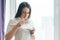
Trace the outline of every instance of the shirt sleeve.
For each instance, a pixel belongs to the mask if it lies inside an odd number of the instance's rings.
[[[15,25],[17,24],[13,21],[15,20],[10,19],[12,20],[9,20],[9,22],[7,26],[7,33],[11,31],[13,29],[14,25]]]

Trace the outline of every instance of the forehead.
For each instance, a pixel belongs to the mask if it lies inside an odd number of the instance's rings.
[[[24,7],[22,11],[29,12],[29,8],[25,7],[25,9]]]

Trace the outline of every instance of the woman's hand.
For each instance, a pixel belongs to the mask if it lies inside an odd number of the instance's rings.
[[[34,34],[35,29],[34,26],[32,30],[30,30],[31,35],[32,34]]]
[[[25,20],[26,21],[23,17],[17,24],[17,27],[19,27],[24,24],[25,24]]]
[[[25,24],[26,21],[23,17],[18,24],[18,25],[22,26],[21,25]]]
[[[35,35],[34,34],[35,30],[34,26],[32,30],[30,30],[30,31],[32,39],[33,40],[35,40]]]

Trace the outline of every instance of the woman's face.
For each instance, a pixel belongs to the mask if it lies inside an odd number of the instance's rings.
[[[26,8],[23,8],[21,16],[21,18],[23,18],[27,19],[29,15],[29,8],[25,7]]]

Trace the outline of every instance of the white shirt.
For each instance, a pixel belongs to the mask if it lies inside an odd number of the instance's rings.
[[[15,34],[15,40],[32,40],[31,37],[30,30],[34,29],[33,28],[33,24],[31,20],[29,19],[28,19],[25,24],[18,28],[18,29]],[[7,29],[7,33],[13,29],[14,25],[16,25],[20,20],[20,18],[16,18],[12,19],[9,21]]]

